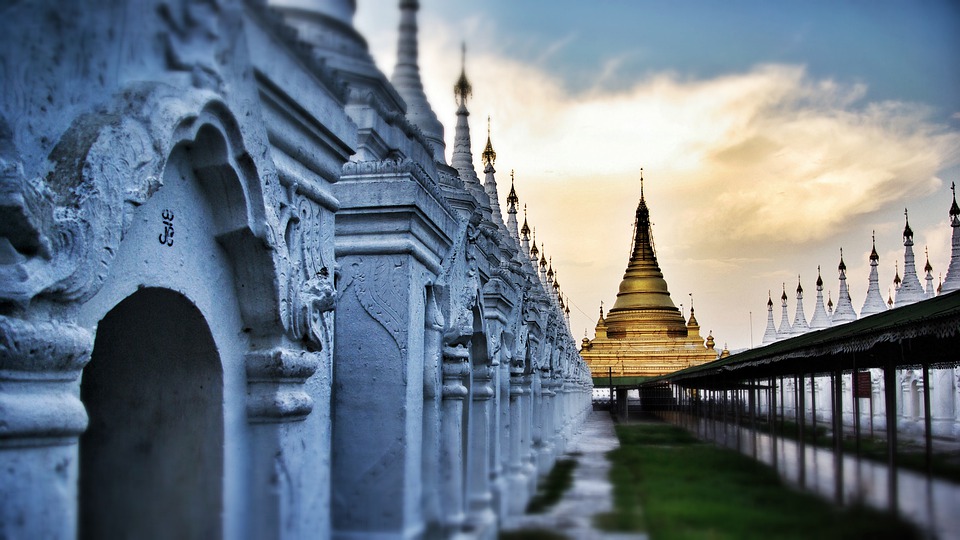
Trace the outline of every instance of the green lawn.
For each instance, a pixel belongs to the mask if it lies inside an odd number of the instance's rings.
[[[544,513],[561,499],[564,492],[572,486],[573,480],[573,471],[576,467],[577,463],[575,459],[561,459],[556,461],[549,474],[538,486],[537,493],[531,498],[526,509],[526,513]]]
[[[621,448],[609,454],[612,462],[611,477],[614,484],[615,511],[598,517],[597,526],[610,531],[647,531],[653,540],[692,539],[760,539],[783,538],[849,539],[853,538],[890,539],[920,538],[919,533],[909,525],[887,514],[864,508],[838,508],[814,495],[801,493],[786,486],[772,469],[736,452],[699,441],[682,428],[663,423],[641,423],[616,426]]]

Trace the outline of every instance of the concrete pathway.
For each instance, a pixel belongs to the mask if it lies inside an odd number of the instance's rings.
[[[583,540],[646,539],[646,534],[609,533],[594,528],[592,519],[595,515],[611,511],[613,507],[613,487],[608,478],[610,463],[604,455],[620,446],[608,411],[592,411],[569,446],[564,457],[573,457],[578,461],[573,473],[574,481],[570,489],[565,492],[563,498],[546,513],[511,517],[504,523],[503,530],[507,531],[521,529],[543,529],[562,534],[572,539]]]

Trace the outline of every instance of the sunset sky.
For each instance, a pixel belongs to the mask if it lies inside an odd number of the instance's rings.
[[[948,1],[729,1],[420,0],[420,65],[427,95],[445,127],[449,159],[456,115],[452,89],[460,70],[460,42],[467,43],[467,73],[475,91],[469,105],[477,170],[490,114],[502,205],[509,189],[510,169],[516,170],[516,190],[571,302],[574,337],[593,336],[600,302],[611,307],[627,263],[642,166],[658,257],[675,303],[688,315],[691,292],[704,336],[711,329],[718,342],[736,350],[752,344],[759,345],[765,328],[767,292],[773,291],[777,323],[781,285],[786,282],[792,322],[798,273],[802,280],[807,320],[813,315],[817,266],[821,265],[826,289],[837,302],[839,249],[843,248],[854,307],[859,314],[867,288],[871,231],[876,230],[882,295],[892,284],[896,260],[902,277],[904,208],[908,208],[921,277],[927,245],[936,283],[950,257],[950,182],[960,182],[960,4]],[[390,0],[360,0],[355,22],[381,69],[390,76],[395,60],[399,9]]]

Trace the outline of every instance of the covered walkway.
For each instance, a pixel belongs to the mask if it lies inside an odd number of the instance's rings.
[[[920,369],[922,423],[928,477],[932,476],[933,439],[931,425],[930,370],[956,367],[960,361],[960,290],[828,329],[812,332],[638,384],[643,408],[662,410],[705,436],[712,437],[718,432],[750,433],[748,445],[741,436],[728,437],[738,449],[747,450],[762,460],[766,454],[774,466],[801,483],[823,484],[817,478],[827,478],[830,492],[838,503],[848,502],[854,496],[898,512],[911,519],[924,522],[942,535],[943,529],[912,506],[917,500],[938,500],[947,515],[959,513],[958,493],[945,497],[923,495],[940,491],[939,484],[927,482],[925,487],[911,487],[915,474],[899,471],[897,453],[899,428],[897,370]],[[863,385],[871,385],[867,368],[883,374],[879,384],[884,397],[885,425],[878,425],[875,435],[887,441],[887,458],[880,468],[865,467],[858,458],[861,439],[868,426],[861,426],[860,398],[864,397]],[[805,403],[804,391],[789,392],[790,387],[803,389],[806,379],[827,378],[827,391],[816,399],[829,405],[828,435],[833,450],[819,450],[803,443],[807,430],[817,428],[814,403]],[[844,414],[851,418],[856,451],[844,451]],[[851,384],[853,411],[844,411],[844,376]],[[829,475],[822,474],[824,460],[832,462]],[[770,435],[758,435],[757,428],[765,426]],[[958,530],[951,524],[947,530]]]

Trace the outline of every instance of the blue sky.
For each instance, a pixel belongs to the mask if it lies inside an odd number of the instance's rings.
[[[764,63],[805,64],[812,76],[870,82],[869,99],[901,99],[929,103],[951,112],[960,111],[960,62],[955,51],[960,51],[960,3],[940,1],[761,1],[727,0],[671,2],[661,1],[607,0],[592,2],[561,0],[546,2],[495,0],[480,2],[427,2],[423,6],[452,23],[476,17],[495,20],[499,52],[518,57],[562,75],[571,89],[589,89],[607,61],[620,61],[617,75],[605,81],[612,85],[626,85],[647,73],[670,69],[693,78],[710,77]]]
[[[517,190],[558,272],[561,285],[576,307],[572,325],[575,335],[592,334],[599,301],[611,306],[626,264],[640,168],[644,169],[659,258],[676,304],[695,296],[699,323],[732,348],[746,347],[759,341],[765,328],[767,290],[788,289],[792,321],[798,273],[805,289],[804,311],[813,315],[817,266],[821,265],[827,293],[836,301],[839,248],[844,248],[853,305],[859,312],[866,289],[871,232],[877,230],[881,288],[885,295],[897,261],[902,276],[904,206],[909,208],[921,273],[928,246],[935,280],[949,261],[951,231],[946,222],[951,182],[960,180],[960,2],[799,2],[717,1],[653,2],[618,0],[493,1],[422,0],[420,14],[421,65],[426,93],[446,128],[449,149],[455,116],[451,88],[460,70],[459,42],[468,43],[467,70],[475,91],[470,107],[478,169],[486,115],[491,115],[502,199],[507,194],[510,168],[517,170]],[[380,67],[389,75],[393,67],[399,13],[393,2],[360,2],[356,21]]]

